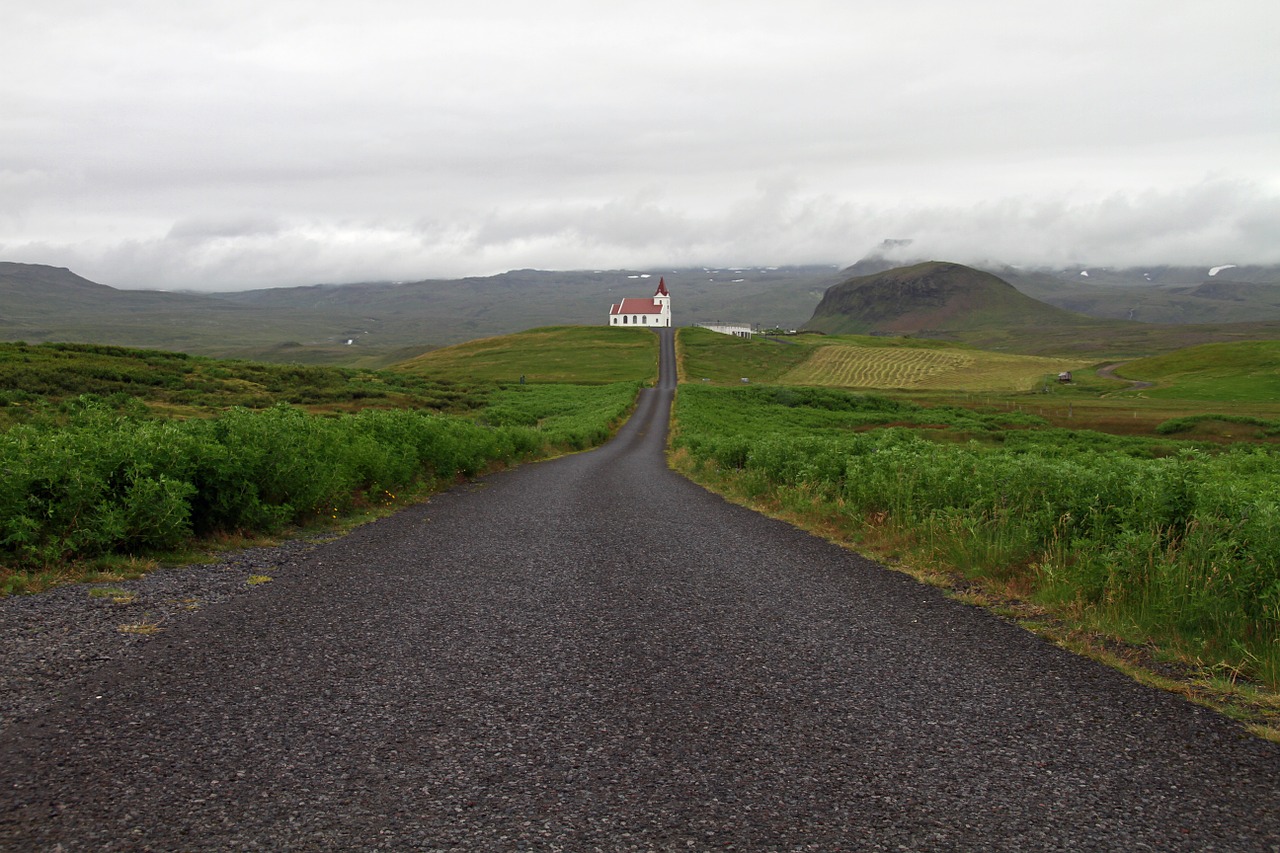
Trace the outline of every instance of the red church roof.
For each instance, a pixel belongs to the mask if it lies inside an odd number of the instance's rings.
[[[660,314],[662,310],[661,304],[647,298],[624,298],[622,302],[611,306],[610,314]]]
[[[655,296],[669,296],[668,292],[665,285],[665,281],[664,277],[660,277],[660,282],[657,291],[655,292]]]

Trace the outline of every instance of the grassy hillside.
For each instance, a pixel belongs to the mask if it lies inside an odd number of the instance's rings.
[[[439,379],[514,382],[523,377],[529,383],[561,382],[604,383],[627,381],[654,382],[657,376],[658,356],[658,336],[647,329],[621,329],[602,326],[559,326],[535,329],[512,335],[477,340],[433,351],[396,365],[395,370]]]
[[[74,410],[83,394],[105,399],[126,408],[140,403],[154,413],[181,417],[238,407],[263,408],[284,402],[319,412],[338,412],[358,409],[412,407],[460,413],[481,405],[490,388],[476,385],[464,386],[448,381],[408,373],[214,359],[180,353],[89,344],[42,344],[0,343],[0,427],[28,419],[49,404]]]
[[[717,384],[736,383],[747,377],[751,382],[776,383],[784,372],[808,359],[812,353],[812,347],[799,345],[795,338],[785,338],[785,344],[762,338],[745,339],[710,331],[702,328],[691,327],[678,329],[676,335],[679,377],[681,381],[709,381]]]
[[[1215,402],[1273,403],[1280,400],[1280,341],[1252,341],[1237,343],[1217,343],[1193,347],[1158,356],[1128,362],[1117,369],[1117,375],[1130,379],[1155,383],[1155,387],[1144,390],[1147,395],[1154,398],[1173,397]]]
[[[1243,440],[1275,440],[1270,426],[1280,422],[1280,394],[1275,387],[1273,359],[1279,344],[1265,341],[1197,348],[1154,359],[1129,362],[1118,367],[1119,378],[1098,373],[1103,364],[1086,359],[1029,357],[981,350],[964,345],[927,339],[866,336],[798,335],[780,343],[759,339],[748,341],[699,329],[682,329],[676,334],[682,381],[720,385],[740,385],[744,376],[753,384],[818,386],[873,391],[928,405],[955,405],[1032,413],[1061,428],[1097,430],[1122,435],[1166,434],[1176,424],[1185,423],[1195,438],[1221,443]],[[1074,379],[1066,385],[1056,381],[1057,372],[1071,370]],[[1144,378],[1159,383],[1153,388],[1134,383]]]
[[[1280,322],[1189,325],[1156,325],[1114,320],[1085,320],[1076,324],[1062,324],[1015,326],[994,326],[953,333],[945,337],[980,348],[1032,355],[1061,355],[1110,360],[1142,357],[1206,343],[1280,339]]]

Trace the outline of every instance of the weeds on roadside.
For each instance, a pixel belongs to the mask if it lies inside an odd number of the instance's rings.
[[[89,590],[89,597],[94,598],[110,598],[113,604],[128,604],[134,602],[137,598],[137,593],[132,591],[118,588],[110,588],[96,587]]]

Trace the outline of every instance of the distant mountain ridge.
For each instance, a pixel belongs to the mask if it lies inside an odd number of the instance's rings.
[[[93,282],[63,268],[0,261],[0,339],[102,343],[251,359],[377,367],[436,347],[548,325],[603,325],[610,304],[625,296],[648,296],[660,274],[672,290],[675,324],[722,321],[797,329],[814,315],[829,287],[893,261],[869,257],[843,272],[831,265],[773,267],[555,271],[517,270],[493,276],[461,279],[314,285],[224,293],[184,293],[124,290]],[[1217,276],[1179,285],[1108,284],[1130,274],[1096,269],[1091,277],[1071,276],[1065,271],[965,268],[997,276],[1007,286],[994,290],[989,282],[963,297],[935,294],[908,309],[896,308],[884,293],[865,307],[885,312],[839,328],[920,334],[912,329],[1021,352],[1080,352],[1122,342],[1124,352],[1153,353],[1180,344],[1280,337],[1280,285],[1234,280],[1231,276],[1264,278],[1272,268],[1280,282],[1280,267],[1222,268]],[[1168,332],[1121,321],[1214,324]],[[1049,305],[1107,319],[1069,321],[1046,311]],[[1007,284],[1045,304],[1017,303]]]
[[[206,295],[152,291],[121,290],[90,281],[66,269],[52,266],[0,262],[0,338],[34,343],[48,341],[73,341],[199,352],[234,347],[233,340],[251,339],[278,342],[282,318]],[[315,331],[304,318],[295,318],[291,324],[295,329]]]
[[[1051,305],[1091,317],[1168,324],[1235,323],[1280,320],[1280,264],[1221,264],[1216,266],[1158,265],[1115,267],[1077,264],[1065,267],[1015,266],[994,261],[969,263],[971,267],[994,274],[1027,295]],[[928,258],[919,256],[909,239],[886,240],[854,264],[840,270],[843,280],[927,262]]]
[[[609,306],[625,296],[650,296],[660,274],[672,289],[677,324],[729,319],[795,328],[809,316],[824,289],[837,279],[834,265],[638,271],[626,270],[564,271],[516,270],[493,276],[460,279],[318,285],[203,294],[121,290],[92,282],[60,267],[0,262],[0,340],[73,341],[180,350],[208,355],[294,361],[375,365],[392,357],[482,337],[508,334],[538,326],[567,324],[604,325]]]

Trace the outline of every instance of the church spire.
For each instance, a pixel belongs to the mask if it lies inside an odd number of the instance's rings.
[[[654,293],[655,297],[660,296],[669,296],[669,292],[667,290],[664,277],[660,277],[660,282],[656,292]]]

